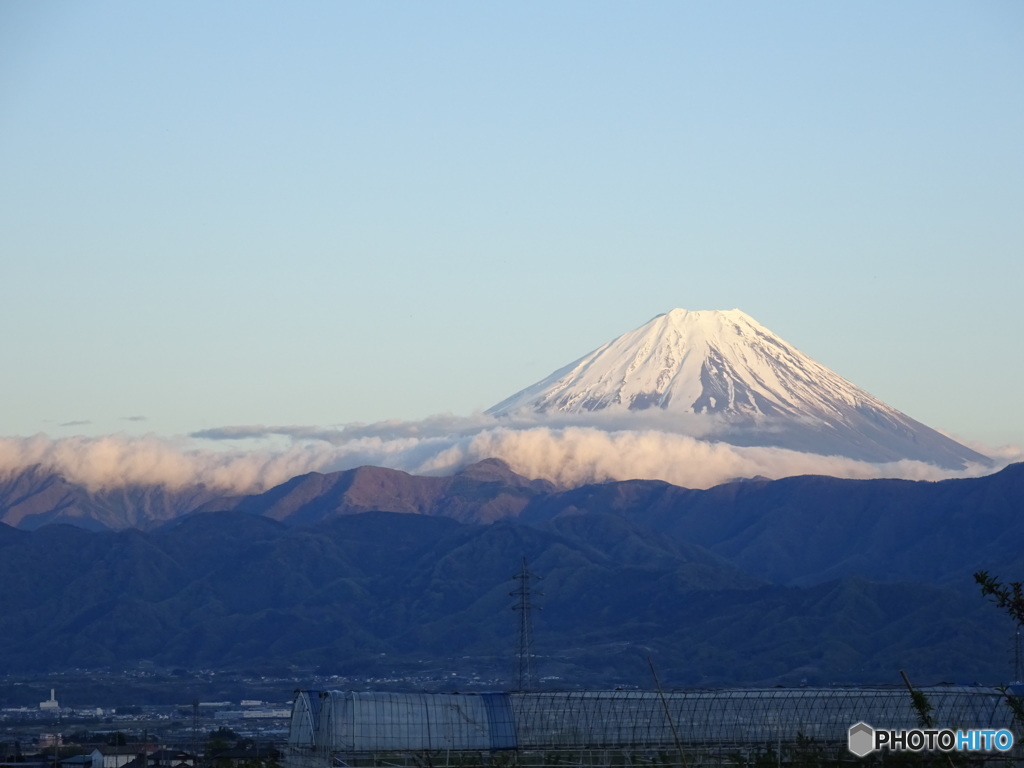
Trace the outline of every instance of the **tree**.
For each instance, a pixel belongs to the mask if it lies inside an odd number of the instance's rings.
[[[1009,582],[1004,584],[986,571],[979,571],[974,574],[974,579],[981,587],[982,595],[989,598],[1000,608],[1004,609],[1014,621],[1019,629],[1024,623],[1024,582]],[[1024,726],[1024,701],[1019,697],[1013,694],[1007,687],[1000,688],[1016,722]]]
[[[1024,582],[1009,582],[1004,584],[995,577],[989,575],[988,571],[979,571],[974,574],[974,579],[981,587],[982,595],[989,598],[1000,608],[1005,609],[1018,626],[1024,625]]]
[[[240,735],[226,726],[222,726],[209,733],[206,745],[206,751],[207,755],[213,752],[231,748],[236,745]]]

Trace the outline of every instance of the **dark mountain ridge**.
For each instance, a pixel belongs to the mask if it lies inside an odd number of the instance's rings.
[[[374,510],[442,516],[476,524],[515,518],[532,524],[578,513],[614,515],[639,527],[681,543],[699,545],[757,577],[778,583],[806,585],[854,575],[884,581],[962,582],[978,569],[1003,570],[1017,566],[1024,543],[1024,464],[1014,464],[986,477],[935,482],[896,480],[850,480],[819,476],[790,477],[774,481],[739,481],[704,490],[686,489],[659,481],[637,480],[592,484],[565,491],[515,475],[500,461],[490,460],[449,478],[416,477],[395,470],[366,468],[325,475],[307,474],[262,494],[206,504],[270,517],[290,525],[306,525],[333,517]],[[478,480],[481,468],[497,475],[497,479]]]
[[[534,524],[577,513],[601,513],[625,518],[633,525],[683,544],[696,544],[761,579],[779,583],[806,585],[853,575],[884,581],[962,582],[978,569],[1001,571],[1017,566],[1024,546],[1024,464],[1013,464],[989,476],[936,482],[896,480],[850,480],[816,476],[734,482],[703,490],[686,489],[659,481],[637,480],[593,484],[567,490],[516,475],[500,460],[489,459],[448,477],[424,477],[375,466],[326,474],[308,473],[256,495],[212,498],[207,488],[172,492],[140,488],[142,512],[131,507],[136,497],[125,489],[116,501],[130,511],[126,518],[173,526],[185,515],[214,511],[239,511],[296,526],[312,524],[338,516],[377,511],[444,517],[478,525],[511,518]],[[96,529],[102,521],[85,503],[103,503],[106,519],[111,519],[110,494],[94,495],[57,477],[34,470],[0,484],[0,519],[31,529],[47,518]],[[166,518],[191,500],[201,501],[188,511]],[[51,506],[25,515],[31,504]],[[152,515],[154,501],[161,514]]]
[[[398,470],[369,466],[329,474],[309,473],[294,478],[263,493],[227,500],[210,501],[196,510],[234,509],[296,524],[307,524],[336,514],[356,514],[368,511],[382,511],[443,516],[468,522],[484,523],[518,515],[534,498],[554,492],[556,487],[544,480],[529,480],[511,471],[505,463],[495,459],[489,459],[470,466],[450,477],[417,476]]]
[[[433,516],[375,512],[329,518],[308,526],[291,526],[238,511],[195,515],[161,531],[92,532],[61,524],[0,538],[0,609],[7,630],[0,636],[1,671],[123,666],[143,661],[183,668],[287,666],[368,677],[441,668],[511,681],[516,639],[512,576],[524,555],[538,577],[535,641],[539,670],[554,686],[647,684],[646,657],[654,656],[667,685],[884,682],[906,667],[922,680],[999,681],[1010,666],[994,652],[1009,638],[1008,621],[977,595],[934,585],[842,579],[805,588],[775,585],[754,578],[697,545],[681,545],[608,513],[574,513],[529,525],[511,519],[481,526]]]
[[[23,529],[32,530],[48,524],[65,523],[92,530],[122,529],[130,527],[147,529],[185,514],[210,500],[221,496],[224,492],[199,485],[173,489],[160,485],[132,485],[107,489],[92,490],[38,466],[34,466],[20,472],[0,476],[0,522]]]
[[[819,476],[790,477],[774,481],[748,481],[725,484],[706,490],[690,490],[655,481],[630,481],[587,486],[541,497],[521,513],[524,520],[548,519],[569,508],[617,514],[658,533],[701,545],[767,580],[803,584],[850,575],[861,575],[880,580],[910,580],[944,582],[965,577],[980,569],[1002,569],[1018,566],[1024,546],[1024,464],[1017,463],[986,477],[931,482],[898,480],[850,480]]]
[[[924,681],[1001,682],[1011,670],[1010,621],[980,596],[970,573],[984,568],[1010,580],[1024,577],[1024,465],[1016,464],[987,477],[938,483],[805,477],[732,483],[700,492],[653,481],[613,482],[566,490],[516,476],[501,462],[489,460],[448,478],[422,478],[379,467],[301,476],[259,495],[210,500],[152,530],[92,531],[62,523],[21,531],[0,524],[0,609],[6,631],[0,636],[0,670],[96,667],[146,660],[175,667],[298,666],[359,675],[410,675],[424,668],[470,670],[511,681],[516,632],[511,579],[524,556],[541,578],[535,641],[542,671],[556,685],[647,685],[646,657],[653,656],[669,685],[886,682],[902,667]],[[18,508],[32,498],[65,498],[69,487],[37,477],[4,486]]]

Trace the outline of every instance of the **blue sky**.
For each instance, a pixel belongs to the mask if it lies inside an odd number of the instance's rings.
[[[1024,320],[1024,4],[1017,2],[823,2],[211,3],[43,2],[0,3],[0,330],[5,358],[0,435],[182,434],[231,424],[327,425],[469,413],[488,407],[612,338],[672,308],[741,309],[827,366],[908,414],[966,440],[1024,445]]]

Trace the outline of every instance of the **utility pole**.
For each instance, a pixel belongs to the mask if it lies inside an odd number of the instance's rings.
[[[688,764],[679,734],[673,718],[666,698],[652,660],[648,655],[648,662],[663,709],[675,743],[682,768],[688,768]],[[779,753],[779,759],[781,763],[781,744],[780,742]]]
[[[1022,666],[1024,666],[1024,656],[1022,650],[1021,624],[1018,623],[1016,627],[1014,653],[1014,683],[1019,685],[1022,681]]]
[[[197,768],[201,765],[199,755],[199,702],[198,698],[194,698],[192,702],[193,717],[192,720],[192,743],[193,765]]]
[[[518,668],[517,691],[527,691],[536,686],[533,661],[533,639],[531,611],[533,607],[532,600],[531,580],[539,578],[528,570],[527,561],[523,556],[520,572],[512,577],[519,582],[517,589],[508,594],[518,599],[512,609],[520,613],[518,652]]]

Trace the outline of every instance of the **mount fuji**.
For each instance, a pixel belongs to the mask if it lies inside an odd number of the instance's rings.
[[[674,309],[611,341],[487,410],[495,418],[538,417],[571,422],[604,418],[624,428],[663,429],[742,446],[771,446],[830,456],[835,455],[871,462],[918,461],[958,470],[971,463],[989,465],[991,460],[900,412],[821,365],[738,309],[705,311]]]

